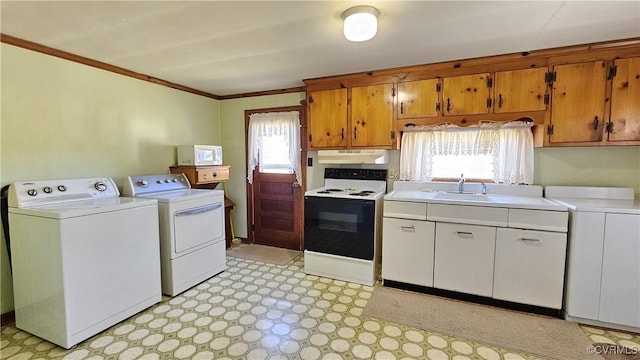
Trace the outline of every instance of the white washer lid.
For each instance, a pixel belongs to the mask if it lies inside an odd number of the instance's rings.
[[[136,198],[144,198],[155,199],[161,203],[173,203],[183,201],[187,201],[204,198],[220,196],[224,197],[224,190],[202,189],[186,189],[184,190],[169,191],[163,192],[149,193],[141,195],[136,196]]]
[[[115,198],[97,199],[93,200],[68,202],[25,208],[10,207],[7,211],[11,214],[19,214],[56,219],[64,219],[91,215],[149,206],[157,206],[157,201],[154,199],[117,197]]]

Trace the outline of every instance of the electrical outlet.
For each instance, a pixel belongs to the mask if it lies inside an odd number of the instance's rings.
[[[398,173],[398,169],[392,168],[391,167],[388,171],[388,175],[389,179],[397,180],[399,175]]]

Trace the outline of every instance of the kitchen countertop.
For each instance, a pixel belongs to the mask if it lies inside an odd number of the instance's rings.
[[[567,211],[567,206],[558,202],[538,196],[529,196],[498,194],[490,194],[485,195],[477,194],[453,194],[442,191],[399,190],[394,190],[386,195],[383,199],[391,201],[400,201],[421,202],[471,206],[479,206],[509,208],[558,211]]]
[[[549,186],[545,188],[545,196],[554,201],[566,206],[571,210],[591,212],[601,212],[631,214],[640,214],[640,200],[634,198],[633,188],[609,187],[566,186]]]

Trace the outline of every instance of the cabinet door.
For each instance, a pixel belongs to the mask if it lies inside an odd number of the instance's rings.
[[[611,214],[606,214],[602,271],[599,314],[599,320],[602,321],[636,327],[640,327],[640,215],[626,214]]]
[[[390,218],[384,218],[383,223],[382,254],[382,276],[384,280],[391,280],[405,283],[431,287],[433,283],[434,239],[435,223],[431,222]]]
[[[495,72],[495,85],[494,112],[499,113],[529,111],[541,111],[546,110],[546,105],[544,100],[547,89],[547,85],[545,81],[545,74],[548,68],[535,68],[522,70]]]
[[[550,232],[505,228],[499,228],[497,232],[495,258],[493,297],[497,299],[557,309],[562,307],[567,236],[563,233]]]
[[[488,73],[445,78],[443,80],[443,106],[444,115],[461,115],[484,114],[489,112],[488,101],[490,98],[488,82],[490,74]]]
[[[489,297],[492,296],[496,228],[486,226],[453,224],[447,223],[436,223],[434,274],[434,287],[443,289]]]
[[[327,90],[310,92],[308,96],[308,148],[327,148],[346,147],[347,143],[347,90],[343,88],[341,89]]]
[[[551,112],[551,120],[552,132],[549,139],[551,143],[576,142],[594,142],[602,140],[604,124],[603,117],[604,113],[605,97],[606,74],[604,61],[590,62],[555,66],[556,80],[553,86]]]
[[[434,117],[438,115],[437,107],[438,99],[438,93],[437,88],[439,79],[430,79],[424,80],[398,83],[398,119],[405,119],[429,117]]]
[[[393,119],[394,89],[393,84],[385,84],[381,85],[376,85],[351,88],[351,143],[353,147],[366,147],[379,146],[390,147],[395,137],[395,133],[392,133]]]
[[[640,58],[632,58],[630,59],[617,59],[614,63],[616,67],[616,74],[613,78],[612,84],[611,107],[611,112],[608,141],[640,141]]]

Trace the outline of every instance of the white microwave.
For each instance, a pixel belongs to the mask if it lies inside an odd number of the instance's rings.
[[[222,165],[222,146],[206,145],[183,145],[177,146],[178,160],[178,165],[198,166],[205,165]]]

